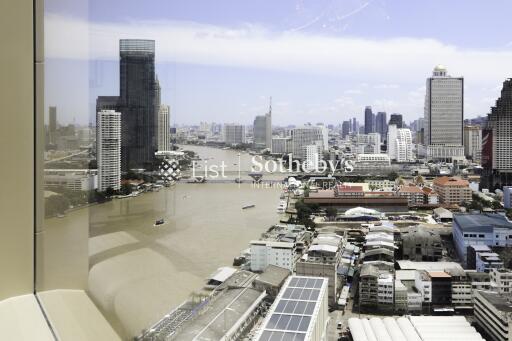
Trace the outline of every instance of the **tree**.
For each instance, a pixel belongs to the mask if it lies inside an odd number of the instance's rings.
[[[62,195],[51,195],[50,197],[46,198],[45,203],[45,215],[46,217],[50,217],[54,216],[58,214],[63,214],[68,209],[70,204],[68,199]]]
[[[331,207],[331,206],[326,208],[326,216],[331,219],[336,217],[337,215],[337,209],[335,207]]]
[[[425,182],[423,176],[419,175],[415,178],[415,184],[419,186],[425,185],[424,184]]]
[[[132,186],[130,184],[126,183],[124,183],[121,187],[120,191],[122,195],[128,195],[132,193]]]
[[[397,172],[393,171],[389,173],[387,178],[388,178],[389,181],[395,181],[399,176],[399,174]]]
[[[105,191],[105,195],[108,197],[110,197],[114,195],[115,193],[114,189],[112,187],[108,187]]]

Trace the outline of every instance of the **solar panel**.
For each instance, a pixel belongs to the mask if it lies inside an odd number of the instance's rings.
[[[294,299],[300,299],[301,295],[303,289],[301,288],[295,288],[292,294],[291,293],[291,298]]]
[[[300,299],[303,300],[309,300],[311,295],[311,291],[313,290],[310,289],[304,289],[301,294]]]
[[[272,315],[267,324],[266,328],[269,329],[275,329],[276,326],[279,319],[281,315],[279,314],[272,314]]]
[[[319,296],[320,290],[312,290],[310,298],[310,300],[315,301],[317,300]]]
[[[274,331],[269,339],[269,341],[281,341],[283,336],[284,332]]]
[[[292,316],[291,318],[287,329],[291,331],[297,331],[301,320],[301,316]]]
[[[288,301],[288,303],[284,311],[286,313],[292,314],[293,313],[298,302],[296,301]]]
[[[275,329],[286,330],[287,330],[287,326],[290,320],[291,316],[292,315],[281,315],[281,316],[275,328]]]
[[[316,279],[312,278],[308,278],[310,279],[307,279],[307,282],[306,287],[309,288],[314,288],[315,286]]]
[[[290,301],[286,300],[280,300],[276,307],[275,312],[279,313],[284,311],[286,304]]]
[[[314,311],[315,303],[313,302],[308,302],[306,306],[306,308],[304,312],[304,314],[308,315],[312,315]]]
[[[311,318],[310,316],[303,316],[301,321],[299,325],[299,331],[304,331],[304,333],[308,329]]]
[[[282,298],[285,299],[286,299],[290,298],[292,293],[295,290],[292,288],[287,288],[283,294]]]
[[[320,289],[322,287],[323,281],[324,280],[318,279],[317,279],[315,283],[314,288]]]
[[[300,314],[300,315],[304,314],[307,304],[307,302],[299,301],[298,301],[295,309],[294,314]]]
[[[295,277],[291,279],[289,285],[289,287],[296,287],[298,282],[299,282],[299,278],[297,278]]]
[[[298,285],[296,286],[304,288],[306,284],[307,280],[306,278],[299,278],[298,283]]]

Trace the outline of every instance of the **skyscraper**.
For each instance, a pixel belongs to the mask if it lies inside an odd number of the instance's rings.
[[[388,126],[388,147],[387,151],[390,159],[399,162],[409,162],[414,160],[413,153],[412,134],[410,129],[404,128],[397,128],[398,125],[392,124]]]
[[[386,138],[387,132],[387,116],[386,112],[378,112],[376,116],[376,119],[375,132],[379,133],[383,138]]]
[[[482,165],[484,169],[484,174],[482,177],[482,187],[492,189],[512,185],[512,143],[511,139],[512,125],[512,79],[508,79],[504,81],[500,96],[497,100],[495,106],[491,108],[491,112],[488,116],[487,125],[483,132],[482,143]]]
[[[49,109],[49,127],[48,125],[49,131],[49,143],[51,144],[55,144],[56,142],[57,121],[57,108],[54,106],[50,106]]]
[[[392,124],[396,125],[398,129],[403,128],[403,116],[400,114],[395,113],[390,115],[389,125],[393,125]]]
[[[167,105],[161,105],[159,110],[158,119],[158,151],[167,151],[171,149],[170,138],[170,124],[169,126],[170,118],[170,107]]]
[[[254,143],[255,147],[260,148],[272,148],[272,126],[271,117],[272,107],[270,102],[269,112],[263,115],[259,115],[255,117],[253,128],[254,139]]]
[[[120,39],[120,96],[99,96],[97,102],[97,112],[106,109],[112,109],[122,113],[122,121],[121,125],[122,133],[121,148],[122,170],[126,171],[133,168],[139,168],[152,169],[155,161],[154,153],[158,148],[157,125],[160,106],[160,87],[155,74],[155,40]]]
[[[116,190],[120,190],[121,170],[121,113],[110,110],[102,110],[97,113],[96,120],[96,130],[98,179],[98,191],[104,191],[109,188]]]
[[[365,134],[368,134],[374,132],[374,115],[373,115],[371,106],[367,106],[365,109],[364,115],[365,117],[365,123],[364,130]]]
[[[355,117],[352,120],[352,130],[351,130],[352,132],[357,134],[359,131],[359,123]]]
[[[241,144],[246,142],[246,136],[245,127],[244,125],[236,124],[224,124],[223,131],[224,138],[224,142],[228,145],[234,145]]]
[[[425,143],[427,146],[427,158],[435,160],[446,160],[450,161],[464,159],[463,136],[463,77],[452,77],[447,74],[447,70],[443,65],[438,65],[434,68],[432,77],[427,78],[426,85],[425,110],[424,116],[425,120]]]
[[[351,121],[349,120],[347,121],[343,121],[342,126],[342,138],[344,138],[350,134],[351,126]]]

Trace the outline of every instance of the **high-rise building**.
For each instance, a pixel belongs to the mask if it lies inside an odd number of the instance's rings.
[[[224,124],[223,129],[224,142],[228,145],[235,145],[242,144],[246,142],[246,135],[245,126],[240,124]]]
[[[447,70],[443,65],[438,65],[434,68],[432,77],[427,78],[426,85],[425,110],[424,116],[425,120],[425,143],[427,146],[427,158],[435,160],[459,160],[464,158],[463,137],[463,120],[464,116],[463,103],[463,77],[452,77],[447,74]]]
[[[97,136],[96,140],[97,150],[98,184],[98,191],[104,191],[109,188],[116,190],[120,190],[121,172],[121,113],[111,110],[102,110],[97,113],[96,120],[96,132]]]
[[[311,145],[315,145],[319,146],[319,153],[324,149],[323,143],[324,137],[321,127],[312,125],[291,129],[292,147],[292,157],[298,159],[304,160],[306,157],[306,146]]]
[[[384,139],[387,134],[387,116],[386,112],[378,112],[376,116],[375,132],[379,133]]]
[[[271,119],[272,107],[270,103],[269,112],[263,115],[259,115],[255,118],[253,127],[254,143],[255,147],[260,148],[265,148],[272,149],[272,124]]]
[[[357,134],[359,131],[359,123],[355,117],[352,120],[352,128],[351,130],[352,132]]]
[[[491,108],[491,112],[488,116],[487,127],[483,130],[482,143],[482,153],[481,157],[484,170],[482,181],[483,187],[492,189],[512,185],[512,83],[512,79],[508,79],[504,81],[500,96],[497,100],[495,106]]]
[[[414,160],[413,152],[412,135],[410,129],[404,128],[397,128],[396,124],[392,124],[388,126],[388,147],[387,151],[390,159],[399,162],[409,162]]]
[[[480,162],[481,157],[482,141],[482,130],[480,126],[464,126],[464,150],[466,158],[471,158],[475,162]]]
[[[328,139],[329,141],[328,134],[328,130],[326,126],[322,123],[317,123],[317,127],[318,127],[321,129],[323,142],[322,145],[322,150],[327,151],[328,149]]]
[[[398,129],[403,128],[403,116],[400,114],[395,113],[390,115],[390,119],[388,125],[390,125],[395,124]]]
[[[374,114],[373,114],[371,106],[367,106],[365,109],[364,115],[365,119],[364,133],[366,134],[373,133],[374,131]]]
[[[342,137],[343,139],[350,134],[351,127],[351,123],[350,120],[348,121],[343,121],[342,126]]]
[[[135,168],[152,169],[155,161],[155,152],[158,148],[158,139],[157,135],[158,115],[160,107],[160,87],[155,72],[155,40],[130,39],[120,39],[120,96],[100,96],[97,100],[97,110],[110,109],[122,112],[122,139],[121,154],[123,171]]]
[[[158,117],[158,151],[166,151],[171,150],[170,135],[170,107],[167,105],[161,105],[159,110]]]
[[[57,110],[56,106],[50,106],[49,109],[49,127],[48,125],[49,131],[49,143],[51,144],[55,144],[56,142],[57,122]]]

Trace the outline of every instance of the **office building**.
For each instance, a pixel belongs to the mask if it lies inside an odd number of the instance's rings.
[[[314,145],[318,146],[318,152],[321,153],[324,149],[324,136],[322,128],[318,126],[313,126],[310,125],[302,127],[291,129],[292,146],[292,157],[295,159],[305,160],[306,156],[306,146]]]
[[[319,164],[320,157],[319,156],[321,152],[319,144],[312,144],[314,145],[309,145],[305,146],[305,151],[306,155],[305,162],[305,170],[308,171],[312,171],[317,169]]]
[[[351,125],[350,121],[343,121],[342,126],[342,133],[341,135],[344,140],[350,133],[351,129]]]
[[[482,177],[482,187],[492,189],[512,185],[512,145],[510,137],[512,133],[512,79],[507,79],[503,84],[501,95],[497,100],[495,106],[491,107],[491,112],[488,116],[488,120],[487,125],[482,133],[482,166],[484,170]]]
[[[170,107],[167,105],[161,105],[159,110],[158,117],[158,151],[166,151],[171,150],[170,131]]]
[[[260,341],[294,340],[311,341],[322,341],[326,339],[328,317],[328,295],[327,291],[328,279],[319,277],[290,276],[282,288],[278,296],[268,311],[264,321],[253,340]]]
[[[121,113],[110,110],[103,110],[97,113],[96,122],[96,130],[97,136],[96,141],[97,149],[98,185],[98,191],[105,191],[110,188],[116,190],[120,190],[121,172],[121,146],[122,142],[121,135]]]
[[[274,137],[273,136],[272,141],[271,153],[281,155],[290,153],[292,150],[292,141],[291,137]]]
[[[398,129],[404,128],[403,127],[403,116],[400,114],[395,113],[390,115],[390,119],[388,125],[396,125]]]
[[[465,265],[468,261],[467,254],[468,247],[472,245],[503,246],[512,246],[512,223],[507,220],[507,218],[499,214],[487,214],[474,213],[470,214],[455,214],[453,217],[452,231],[455,248],[460,258]]]
[[[225,144],[230,145],[235,145],[244,144],[246,141],[246,132],[245,127],[244,125],[236,124],[224,124],[223,129],[223,136]]]
[[[122,113],[121,131],[122,136],[121,154],[122,170],[127,171],[131,169],[152,169],[155,161],[155,153],[158,149],[158,115],[160,108],[160,87],[155,72],[155,40],[121,39],[119,47],[120,57],[120,96],[98,96],[96,107],[97,112],[104,110],[113,110]]]
[[[266,148],[271,149],[272,147],[272,122],[271,120],[272,108],[270,104],[269,112],[263,115],[259,115],[255,118],[253,126],[254,146],[262,149]]]
[[[473,160],[475,162],[479,163],[481,159],[482,143],[482,130],[480,126],[464,126],[464,152],[466,157]]]
[[[367,106],[365,109],[364,113],[365,121],[364,129],[364,133],[367,134],[375,132],[374,121],[375,121],[371,106]]]
[[[427,146],[427,158],[434,160],[444,160],[451,161],[464,159],[463,136],[464,103],[463,94],[463,77],[450,77],[445,66],[438,65],[434,68],[432,77],[427,78],[426,85],[425,108],[424,116],[425,120],[425,143]]]
[[[381,136],[385,138],[387,134],[387,116],[386,112],[378,112],[376,116],[375,123],[375,132],[379,133]]]
[[[474,313],[478,324],[485,332],[489,336],[488,340],[497,341],[510,341],[512,338],[512,307],[510,303],[510,297],[507,295],[501,295],[497,293],[485,291],[476,291],[474,299]]]
[[[497,292],[499,294],[508,295],[512,294],[512,270],[507,269],[503,268],[493,268],[489,270],[490,280],[490,290]]]
[[[459,205],[463,203],[468,203],[472,201],[472,191],[467,180],[455,177],[442,176],[434,179],[433,184],[433,188],[436,193],[438,193],[440,203],[444,204],[455,205]]]
[[[351,128],[352,132],[357,134],[358,132],[359,134],[359,123],[355,117],[353,117],[351,123],[352,121],[352,126]]]

